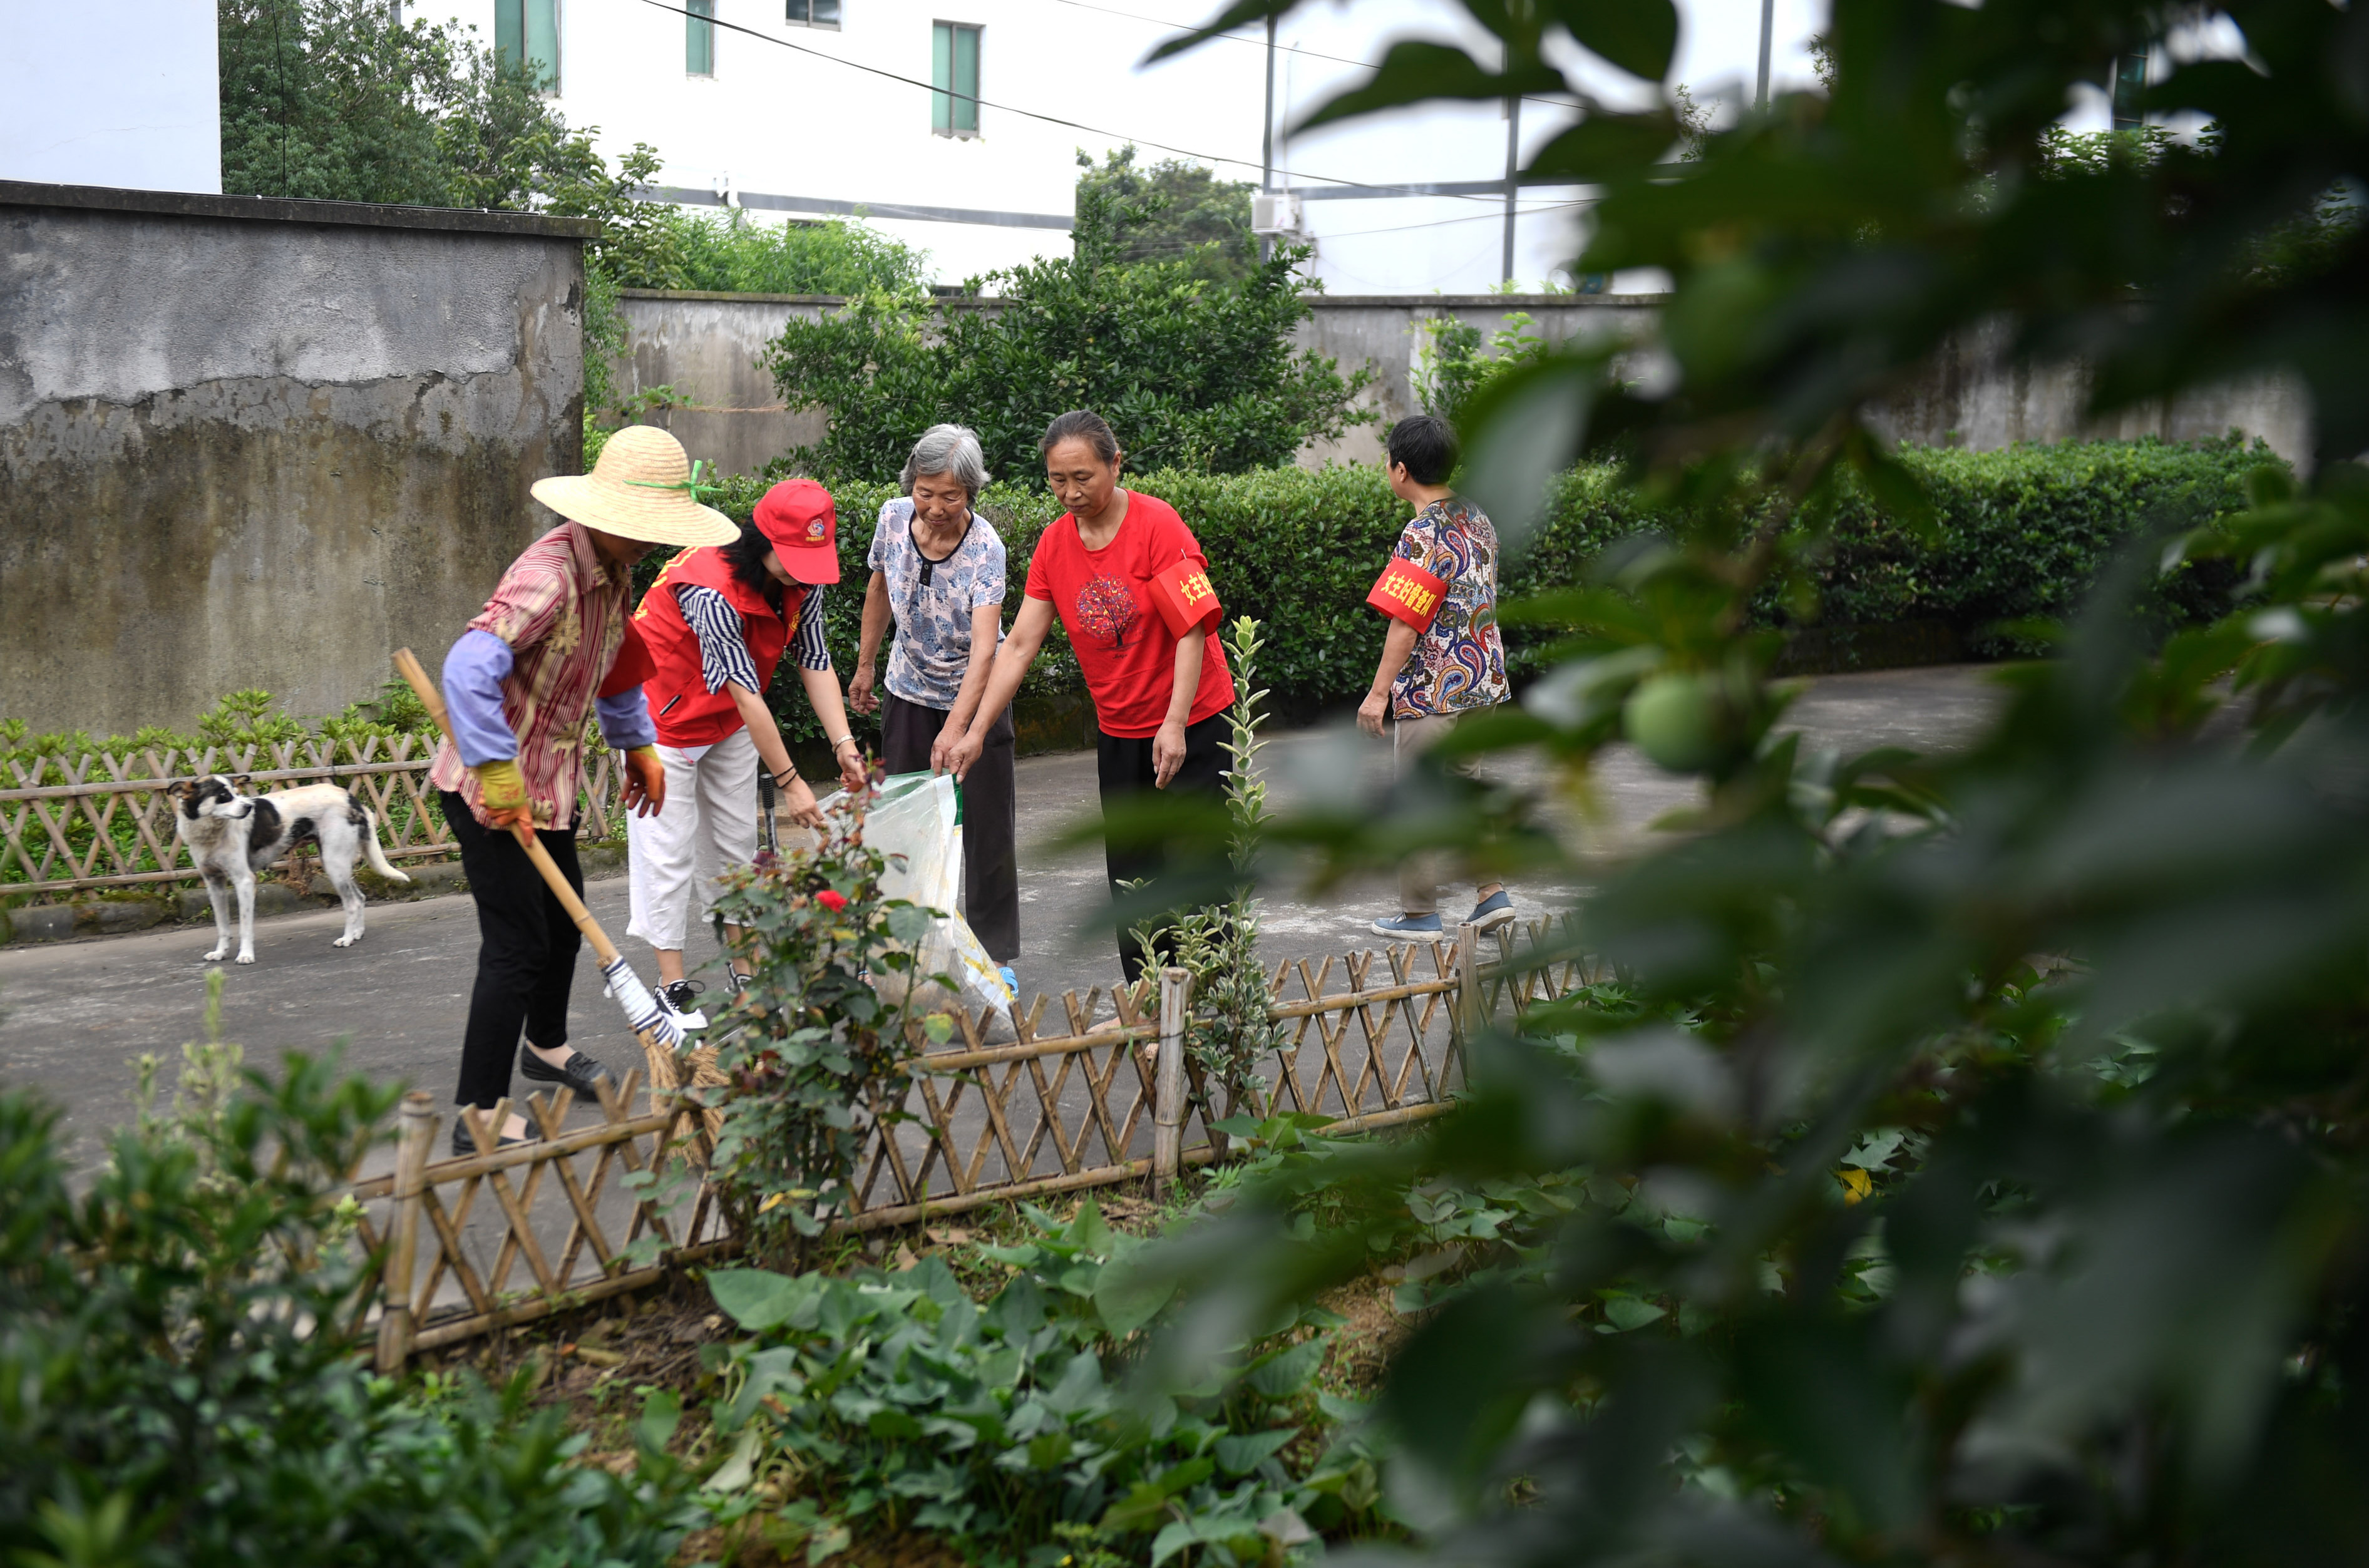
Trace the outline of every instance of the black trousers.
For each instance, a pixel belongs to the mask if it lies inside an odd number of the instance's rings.
[[[1014,962],[1020,952],[1016,849],[1016,796],[1013,723],[1009,706],[990,728],[983,753],[961,784],[964,851],[964,915],[988,954],[1001,965]],[[880,695],[884,764],[890,774],[928,771],[933,744],[943,729],[949,711],[908,702],[884,690]]]
[[[1106,814],[1115,803],[1156,790],[1152,738],[1121,738],[1097,732],[1097,757],[1100,795]],[[1229,730],[1228,714],[1220,712],[1185,727],[1186,759],[1162,795],[1171,798],[1189,793],[1215,795],[1222,792],[1227,757],[1222,746]],[[1172,846],[1162,842],[1116,844],[1106,834],[1106,869],[1114,898],[1119,896],[1121,883],[1153,878],[1179,864]],[[1144,967],[1144,956],[1121,925],[1116,933],[1124,976],[1132,984]],[[1154,942],[1162,958],[1172,950],[1164,941]]]
[[[480,826],[458,793],[441,792],[445,818],[456,839],[478,918],[481,940],[478,964],[464,1039],[460,1078],[455,1103],[489,1109],[510,1093],[513,1062],[522,1036],[537,1047],[555,1048],[566,1044],[570,989],[582,938],[513,835]],[[539,831],[538,838],[580,897],[584,885],[571,829]]]

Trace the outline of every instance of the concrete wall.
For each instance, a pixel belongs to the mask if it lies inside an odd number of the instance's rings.
[[[395,647],[414,645],[432,668],[519,548],[555,521],[527,495],[533,479],[579,467],[584,223],[531,216],[0,184],[0,716],[103,734],[158,722],[182,727],[227,690],[263,686],[300,715],[320,715],[378,693]]]
[[[2083,418],[2089,377],[2078,362],[2021,367],[2008,362],[2008,332],[1994,324],[1953,340],[1929,363],[1922,379],[1868,410],[1870,424],[1897,441],[1990,451],[2020,441],[2054,442],[2077,436],[2127,441],[2151,435],[2174,441],[2220,437],[2233,430],[2262,439],[2301,471],[2310,471],[2314,439],[2310,397],[2305,384],[2293,376],[2260,375],[2196,391],[2171,402],[2137,405],[2099,421]]]
[[[2261,437],[2288,460],[2307,467],[2311,451],[2310,403],[2302,384],[2288,378],[2258,378],[2192,395],[2166,408],[2149,405],[2093,424],[2080,418],[2088,379],[2078,364],[2033,369],[2006,366],[2002,333],[1986,329],[1951,346],[1914,385],[1870,408],[1871,422],[1899,441],[1990,450],[2018,441],[2053,442],[2074,437],[2192,439],[2237,430]],[[819,416],[790,414],[756,357],[793,315],[812,318],[841,303],[830,297],[629,292],[625,304],[632,357],[621,369],[621,383],[630,388],[671,383],[695,405],[665,418],[692,450],[734,472],[753,472],[791,446],[819,438]],[[1379,417],[1336,441],[1310,442],[1299,459],[1304,466],[1378,461],[1382,434],[1394,420],[1420,410],[1413,378],[1427,317],[1450,316],[1480,329],[1484,346],[1515,312],[1532,317],[1524,332],[1555,342],[1632,339],[1651,331],[1659,295],[1422,295],[1310,296],[1311,317],[1299,328],[1298,342],[1336,360],[1345,374],[1368,364],[1378,374],[1359,401]]]
[[[727,474],[753,474],[791,448],[820,440],[827,421],[817,412],[788,413],[770,374],[760,367],[759,357],[793,315],[812,320],[844,303],[834,297],[627,291],[622,306],[628,324],[629,358],[618,367],[615,383],[625,395],[670,384],[689,405],[651,413],[647,419],[674,432],[694,457],[704,457]]]
[[[1530,315],[1524,335],[1557,343],[1636,338],[1650,329],[1659,299],[1653,295],[1416,295],[1311,296],[1311,318],[1299,326],[1299,345],[1334,359],[1345,376],[1368,364],[1378,373],[1358,402],[1379,416],[1374,423],[1354,427],[1338,441],[1311,442],[1301,452],[1300,465],[1315,467],[1331,461],[1359,464],[1379,461],[1386,430],[1400,418],[1422,411],[1413,378],[1428,337],[1421,323],[1433,317],[1452,317],[1481,331],[1483,353],[1512,314]]]
[[[0,8],[0,179],[210,193],[221,192],[218,19],[215,0],[17,0]]]

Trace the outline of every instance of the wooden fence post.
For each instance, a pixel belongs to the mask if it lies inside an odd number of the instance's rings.
[[[1459,924],[1457,929],[1458,1017],[1460,1039],[1467,1045],[1484,1024],[1484,1005],[1480,976],[1479,928],[1470,922]]]
[[[1190,1001],[1190,972],[1180,967],[1167,967],[1161,973],[1160,1043],[1155,1070],[1153,1174],[1155,1197],[1165,1198],[1173,1188],[1181,1170],[1181,1139],[1184,1111],[1184,1033]]]
[[[390,1242],[383,1278],[383,1298],[376,1357],[377,1371],[389,1376],[399,1371],[411,1350],[412,1330],[410,1303],[424,1186],[424,1174],[438,1123],[433,1097],[428,1092],[415,1091],[406,1095],[400,1112],[400,1134],[391,1193],[392,1205]]]

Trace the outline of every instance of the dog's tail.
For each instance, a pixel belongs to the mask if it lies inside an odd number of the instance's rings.
[[[411,879],[386,859],[378,840],[376,817],[372,809],[358,801],[353,803],[353,810],[358,814],[361,841],[372,870],[380,876],[395,882],[408,884]]]

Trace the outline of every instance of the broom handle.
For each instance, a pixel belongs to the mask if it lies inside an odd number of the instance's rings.
[[[521,824],[512,829],[520,843],[555,897],[592,947],[603,967],[617,960],[618,952],[531,828]],[[394,665],[423,704],[441,732],[449,738],[452,734],[446,707],[439,692],[412,651],[406,647],[395,653]]]

